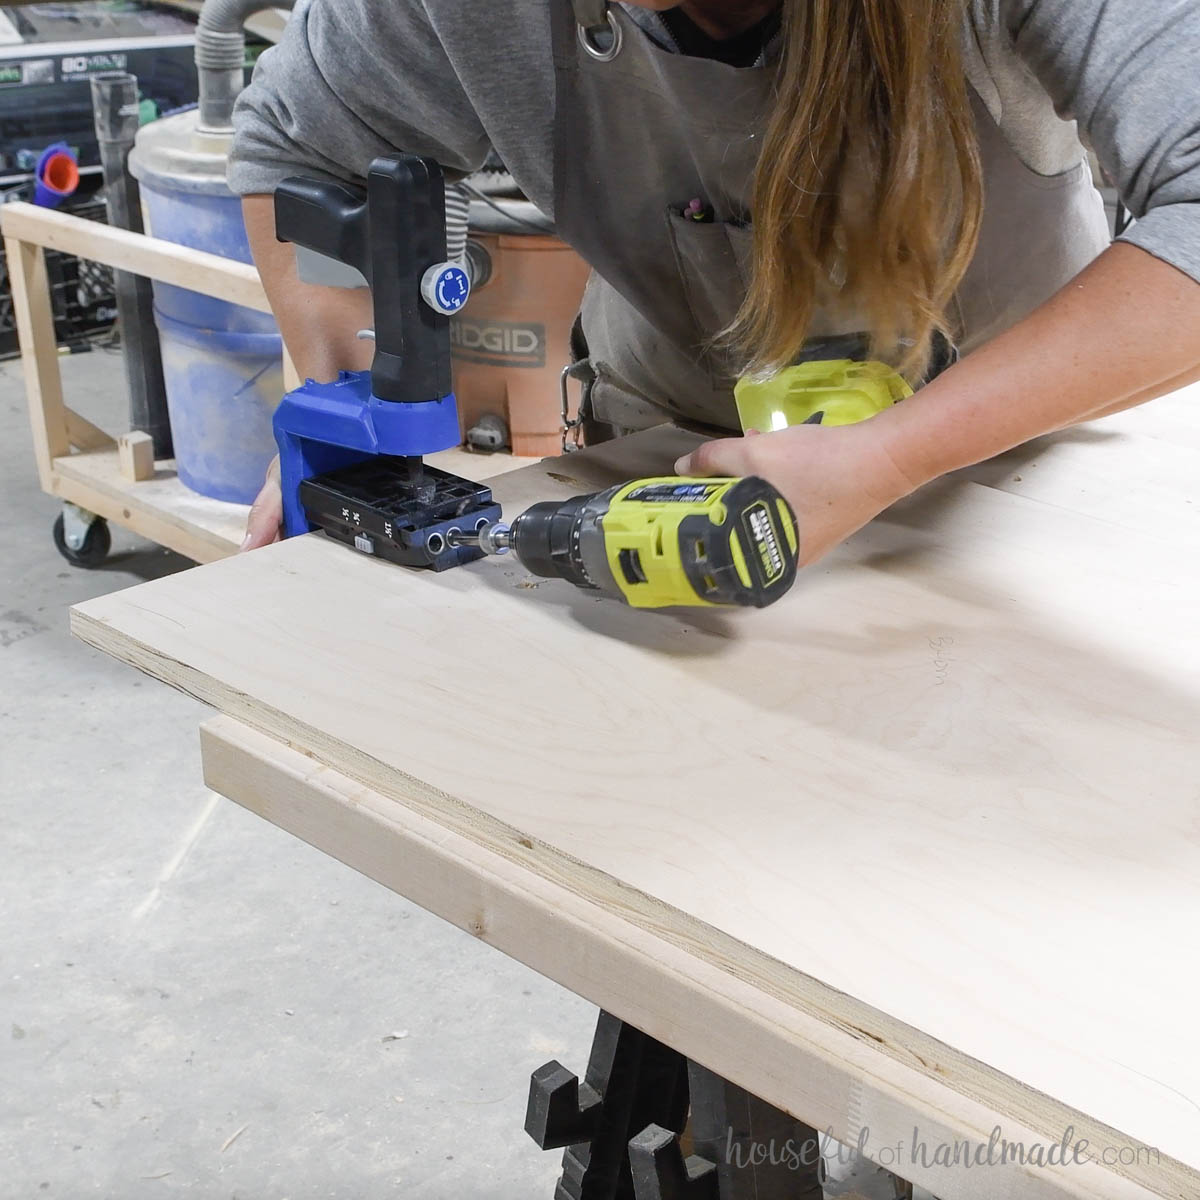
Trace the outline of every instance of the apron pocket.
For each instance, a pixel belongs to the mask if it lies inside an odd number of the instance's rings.
[[[696,333],[696,348],[707,350],[712,339],[732,322],[740,309],[746,294],[752,231],[749,226],[712,221],[700,222],[685,218],[676,209],[668,209],[667,217],[676,266]]]
[[[615,426],[622,434],[651,428],[671,420],[669,410],[650,401],[619,377],[610,365],[592,359],[591,364],[594,375],[588,398],[588,408],[593,419]]]
[[[727,429],[737,429],[732,379],[713,382],[708,356],[701,356],[691,347],[695,339],[692,320],[680,288],[672,285],[667,303],[679,333],[670,337],[652,325],[644,314],[599,275],[593,276],[584,297],[580,320],[588,358],[598,378],[592,390],[596,417],[629,429],[667,420],[669,414]]]

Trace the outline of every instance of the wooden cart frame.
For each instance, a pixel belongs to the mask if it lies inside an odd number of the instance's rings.
[[[236,552],[244,534],[247,507],[198,496],[179,481],[173,460],[158,460],[152,478],[135,483],[120,471],[116,440],[65,403],[45,252],[48,248],[266,313],[271,311],[256,269],[250,265],[25,203],[11,203],[0,210],[14,313],[19,337],[36,461],[42,490],[203,564]],[[285,350],[284,369],[288,388],[300,383]]]

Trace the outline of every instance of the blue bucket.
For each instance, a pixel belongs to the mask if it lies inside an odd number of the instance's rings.
[[[243,504],[251,503],[262,485],[268,465],[276,452],[271,419],[285,389],[278,335],[214,329],[175,319],[164,312],[156,299],[156,312],[178,476],[189,488],[211,498]]]
[[[155,282],[155,318],[159,331],[178,477],[192,490],[216,499],[248,504],[255,498],[275,451],[271,417],[283,394],[282,341],[272,316],[191,291]],[[214,147],[215,138],[197,133],[195,111],[146,125],[130,158],[130,168],[138,179],[152,236],[242,262],[252,261],[239,202],[225,183],[224,158],[228,143]]]

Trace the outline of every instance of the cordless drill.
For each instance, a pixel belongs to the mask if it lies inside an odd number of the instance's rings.
[[[643,479],[565,501],[537,503],[509,524],[480,518],[472,527],[453,528],[447,533],[448,545],[477,548],[490,555],[511,552],[536,576],[565,579],[580,587],[617,595],[633,607],[704,606],[767,606],[785,595],[796,579],[799,539],[794,512],[776,489],[759,477],[694,479],[664,477]]]

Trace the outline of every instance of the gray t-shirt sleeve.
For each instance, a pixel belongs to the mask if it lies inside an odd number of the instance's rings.
[[[300,172],[351,181],[362,178],[374,157],[402,151],[435,158],[453,178],[477,169],[488,153],[489,141],[420,0],[300,0],[279,44],[263,54],[235,109],[235,130],[228,179],[236,194],[269,193],[282,179]]]
[[[1142,248],[1200,281],[1200,4],[1193,0],[1004,0],[1005,18],[1017,52],[1049,93],[1061,117],[1074,119],[1137,222],[1121,239]]]

